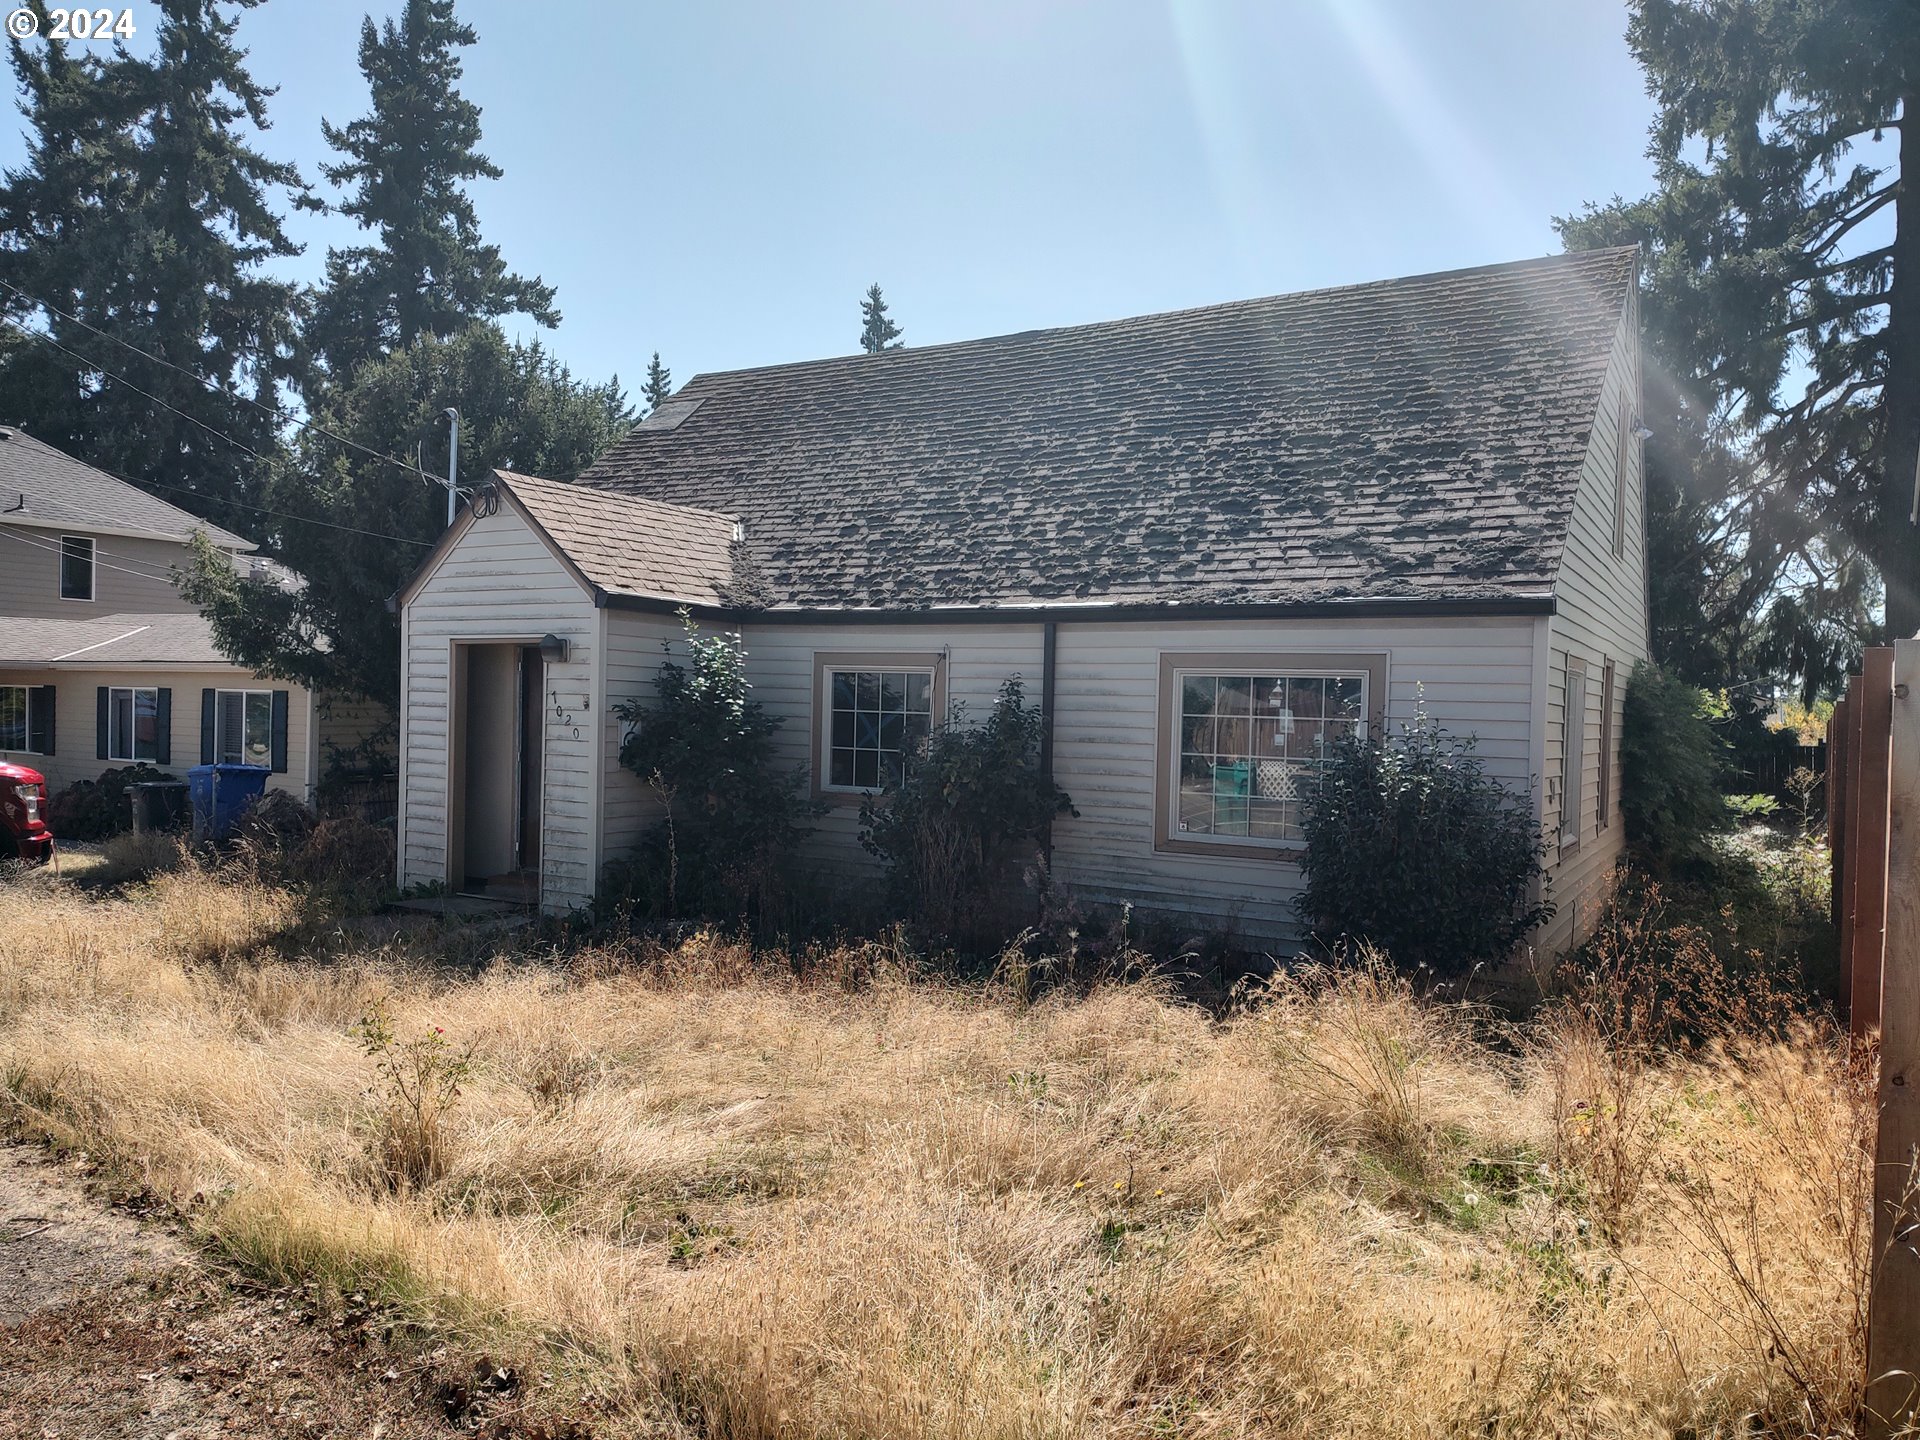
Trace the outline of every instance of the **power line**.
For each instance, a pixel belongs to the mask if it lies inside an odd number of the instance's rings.
[[[0,319],[21,333],[50,345],[77,361],[119,383],[222,440],[244,451],[264,465],[275,467],[278,463],[249,446],[151,394],[48,335],[1,313]],[[234,500],[221,502],[237,508],[275,517],[429,549],[433,543],[326,521]],[[207,497],[184,487],[168,485],[156,481],[136,482],[96,464],[91,467],[136,488],[158,488],[202,499]],[[433,487],[441,484],[420,471],[409,467],[407,472]]]
[[[96,568],[122,574],[151,583],[173,586],[171,580],[152,574],[135,571],[107,563],[99,559],[97,550],[93,563]],[[30,547],[64,558],[65,554],[63,547],[41,543],[22,535],[15,528],[0,528],[0,534]]]
[[[404,471],[431,484],[435,483],[417,466],[338,434],[311,420],[302,419],[278,407],[229,389],[208,377],[200,375],[128,341],[122,337],[99,329],[83,319],[36,297],[10,282],[0,279],[0,285],[28,303],[71,322],[154,363],[177,372],[214,393],[253,406],[283,422],[318,434]]]

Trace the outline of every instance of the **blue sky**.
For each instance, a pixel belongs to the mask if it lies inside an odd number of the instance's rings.
[[[1193,0],[813,0],[809,3],[463,0],[481,42],[466,53],[466,93],[484,108],[485,149],[507,174],[474,190],[483,226],[514,266],[557,285],[565,321],[550,343],[580,375],[618,374],[633,388],[656,347],[681,383],[698,371],[806,359],[855,349],[860,292],[878,279],[909,344],[937,342],[1542,254],[1557,249],[1550,216],[1651,185],[1644,139],[1652,108],[1624,42],[1625,6],[1615,0]],[[394,8],[345,0],[272,0],[241,18],[256,77],[280,87],[264,147],[318,179],[321,116],[344,123],[367,103],[354,57],[360,15]],[[298,216],[289,225],[308,248],[292,272],[317,276],[327,244],[352,242],[344,220]],[[20,157],[17,118],[0,133],[0,164]],[[153,0],[131,0],[141,37],[151,36]]]

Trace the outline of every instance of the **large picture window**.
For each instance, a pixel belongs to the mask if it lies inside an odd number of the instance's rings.
[[[218,763],[270,766],[272,762],[272,725],[273,697],[270,691],[223,691],[216,694],[214,755]]]
[[[1366,655],[1163,655],[1161,681],[1161,794],[1156,806],[1157,848],[1203,853],[1260,855],[1299,849],[1304,842],[1304,817],[1341,740],[1371,734],[1384,690],[1385,658]]]
[[[155,761],[159,755],[159,692],[157,688],[132,688],[114,687],[108,693],[108,759],[120,761]]]
[[[939,654],[889,653],[881,654],[816,654],[815,792],[824,798],[850,801],[901,781],[914,758],[922,751],[945,704],[942,658]]]

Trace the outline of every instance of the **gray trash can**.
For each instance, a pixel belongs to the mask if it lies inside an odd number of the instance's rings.
[[[132,826],[135,833],[170,833],[183,829],[189,813],[189,787],[185,781],[139,782],[127,787],[132,811]]]

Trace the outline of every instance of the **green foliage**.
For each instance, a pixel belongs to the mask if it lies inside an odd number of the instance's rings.
[[[1018,676],[1006,679],[984,725],[966,727],[964,705],[954,703],[944,724],[932,733],[922,754],[909,762],[904,781],[862,801],[861,844],[887,864],[892,903],[931,934],[946,939],[1005,938],[978,934],[1004,921],[1002,898],[1022,891],[1019,869],[1056,816],[1075,814],[1067,793],[1042,770],[1040,756],[1044,719],[1038,707],[1027,706]]]
[[[320,689],[370,697],[397,709],[400,667],[398,620],[386,607],[445,528],[445,492],[441,485],[320,437],[304,440],[301,472],[278,477],[269,497],[274,508],[308,523],[288,523],[279,530],[275,555],[307,579],[303,588],[235,574],[224,557],[204,546],[181,592],[207,612],[222,651],[255,671]],[[318,401],[314,416],[331,430],[383,454],[411,451],[416,436],[446,433],[440,411],[450,403],[461,409],[461,474],[484,477],[495,467],[569,480],[631,423],[632,415],[618,385],[582,383],[538,344],[513,344],[492,324],[475,324],[450,340],[423,338],[407,349],[362,366]]]
[[[99,841],[127,831],[132,828],[132,813],[127,791],[132,784],[175,781],[177,777],[150,764],[142,763],[104,771],[97,779],[77,781],[49,796],[48,823],[58,841]]]
[[[245,509],[280,449],[278,418],[227,391],[278,406],[285,383],[298,377],[295,325],[301,307],[294,286],[269,276],[268,266],[298,253],[271,204],[274,191],[306,194],[297,171],[254,148],[271,91],[255,83],[246,68],[233,14],[258,0],[163,0],[154,6],[151,53],[46,40],[10,46],[26,122],[26,157],[0,183],[0,282],[0,314],[50,333],[60,347],[27,339],[0,349],[0,419],[22,422],[42,439],[228,526],[246,529],[254,515]],[[126,379],[101,379],[100,366]]]
[[[373,1092],[375,1130],[371,1150],[381,1177],[395,1191],[426,1186],[444,1175],[452,1151],[450,1116],[472,1071],[471,1049],[454,1050],[440,1026],[406,1041],[397,1036],[386,997],[375,997],[350,1032],[374,1061],[379,1083]]]
[[[371,112],[340,128],[322,120],[323,135],[341,159],[321,167],[327,179],[348,194],[334,209],[373,232],[377,243],[328,251],[325,285],[317,292],[306,338],[334,378],[429,335],[447,339],[476,321],[522,312],[548,328],[559,323],[553,287],[508,272],[497,246],[484,243],[465,183],[478,178],[497,179],[503,172],[480,152],[480,109],[456,89],[463,68],[458,51],[477,42],[475,29],[455,19],[453,0],[406,0],[398,20],[363,20],[358,63],[371,91]]]
[[[1724,795],[1723,800],[1730,814],[1738,821],[1751,822],[1764,820],[1772,816],[1779,808],[1779,803],[1775,797],[1762,793]]]
[[[1880,0],[1754,0],[1738,4],[1633,0],[1627,36],[1658,108],[1650,136],[1658,189],[1644,200],[1614,202],[1558,222],[1571,248],[1639,240],[1647,250],[1644,316],[1654,358],[1678,378],[1694,432],[1736,465],[1730,491],[1709,475],[1682,542],[1702,560],[1707,619],[1729,647],[1815,684],[1832,678],[1873,630],[1876,583],[1885,582],[1888,629],[1902,635],[1920,627],[1920,553],[1906,519],[1920,429],[1920,309],[1899,301],[1920,265],[1920,192],[1899,182],[1913,155],[1912,100],[1920,83],[1920,31],[1908,6]],[[1724,679],[1684,665],[1688,679]]]
[[[659,352],[654,351],[645,374],[641,392],[641,400],[650,414],[661,402],[670,397],[672,390],[671,371],[662,364]]]
[[[630,727],[621,747],[620,762],[647,782],[661,802],[664,814],[630,859],[610,866],[603,890],[614,904],[628,903],[650,913],[735,919],[765,913],[785,879],[786,863],[804,833],[804,822],[820,810],[801,794],[804,771],[779,767],[774,744],[781,723],[752,698],[745,674],[745,651],[737,634],[706,636],[683,610],[689,664],[662,663],[652,704],[634,698],[615,707],[615,714]]]
[[[1457,739],[1422,716],[1385,739],[1343,738],[1302,820],[1307,844],[1299,862],[1308,882],[1295,903],[1304,918],[1324,937],[1344,936],[1379,948],[1404,970],[1425,966],[1441,976],[1458,976],[1479,963],[1504,960],[1529,931],[1553,914],[1553,906],[1529,898],[1542,870],[1543,841],[1531,816],[1477,760],[1474,738]]]
[[[862,300],[863,321],[860,342],[862,350],[871,354],[894,348],[901,348],[903,342],[898,339],[903,330],[888,316],[887,307],[880,287],[876,281]]]
[[[1710,721],[1717,711],[1715,698],[1644,662],[1630,675],[1624,698],[1620,747],[1622,819],[1637,859],[1653,873],[1664,875],[1680,869],[1697,869],[1709,859],[1712,837],[1730,828],[1732,817],[1720,789],[1727,772],[1727,746]]]

